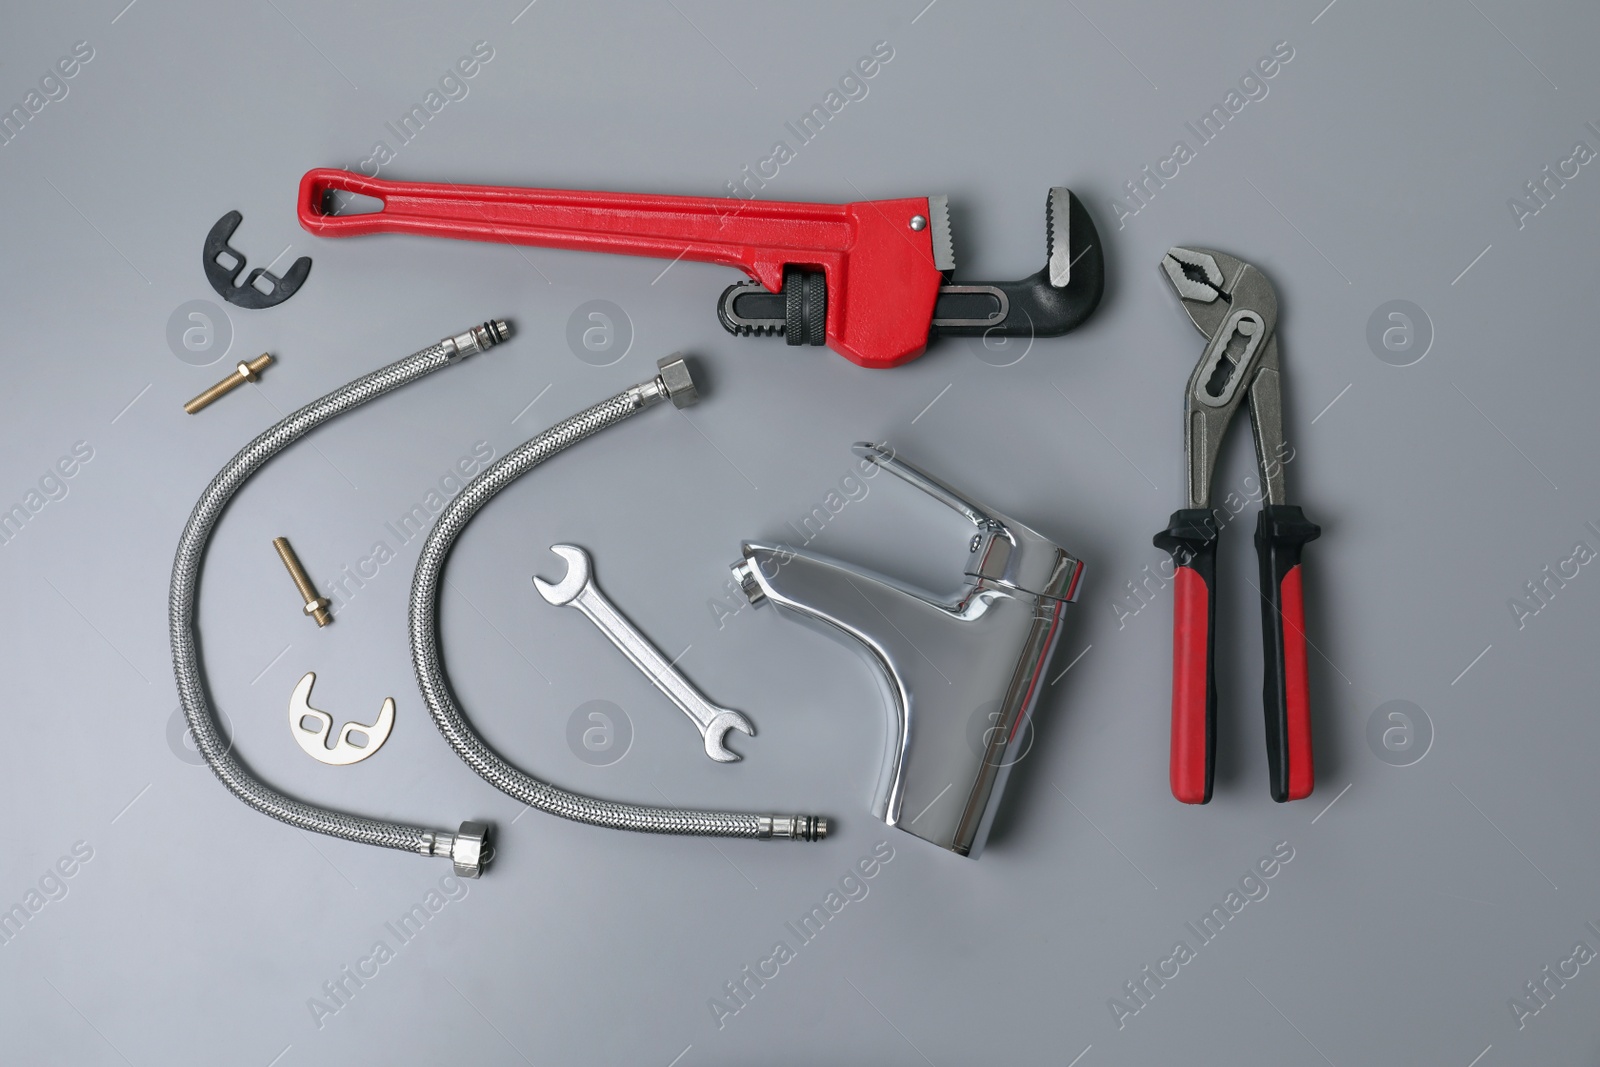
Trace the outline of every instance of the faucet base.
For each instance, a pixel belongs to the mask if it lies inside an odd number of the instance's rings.
[[[1066,607],[1076,596],[1084,565],[1063,548],[1014,519],[977,504],[878,445],[860,445],[856,454],[929,494],[969,520],[975,529],[960,589],[940,597],[899,581],[781,544],[744,543],[731,575],[752,605],[771,603],[779,612],[840,639],[864,655],[880,681],[890,722],[879,781],[873,793],[872,811],[887,824],[963,856],[980,854],[1013,765],[1020,759],[1017,742],[1038,701],[1065,622]]]

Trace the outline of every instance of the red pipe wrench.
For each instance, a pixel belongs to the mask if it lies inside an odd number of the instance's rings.
[[[933,335],[1054,336],[1077,326],[1097,305],[1103,290],[1103,262],[1096,231],[1077,198],[1064,188],[1051,190],[1047,218],[1049,263],[1039,274],[1015,283],[950,284],[954,258],[945,197],[923,197],[837,205],[387,181],[325,167],[308,171],[299,185],[298,216],[305,230],[328,237],[390,232],[710,262],[738,268],[755,281],[725,289],[718,313],[724,327],[737,334],[783,333],[790,344],[826,344],[862,367],[893,367],[919,356]],[[368,214],[339,215],[334,202],[340,191],[376,198],[383,207]]]

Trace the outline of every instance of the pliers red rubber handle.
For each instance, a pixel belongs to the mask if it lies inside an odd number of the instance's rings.
[[[1205,804],[1212,796],[1216,744],[1215,625],[1215,555],[1220,528],[1209,501],[1218,452],[1230,420],[1247,396],[1264,500],[1256,531],[1264,641],[1264,707],[1271,796],[1278,802],[1301,799],[1311,794],[1314,782],[1301,558],[1303,545],[1321,534],[1297,506],[1285,503],[1284,463],[1290,458],[1283,443],[1275,293],[1266,278],[1252,266],[1222,253],[1173,247],[1161,264],[1188,314],[1209,342],[1189,381],[1185,411],[1189,506],[1174,513],[1154,544],[1171,552],[1176,568],[1170,781],[1174,797],[1184,803]]]
[[[828,345],[862,367],[893,367],[917,357],[925,349],[949,253],[949,230],[943,199],[924,197],[837,205],[390,181],[325,167],[307,172],[299,183],[298,216],[304,229],[330,237],[389,232],[708,262],[739,268],[773,292],[783,289],[785,266],[800,265],[824,273],[827,285],[826,334]],[[330,197],[342,191],[380,199],[382,209],[364,214],[329,214]]]

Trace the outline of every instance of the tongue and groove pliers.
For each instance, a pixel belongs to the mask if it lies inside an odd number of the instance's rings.
[[[1217,704],[1214,664],[1215,618],[1215,553],[1220,527],[1210,502],[1217,459],[1227,426],[1247,396],[1264,499],[1256,530],[1265,649],[1264,702],[1271,795],[1278,803],[1309,796],[1314,783],[1301,565],[1302,546],[1322,532],[1297,506],[1286,503],[1279,352],[1276,333],[1277,299],[1272,285],[1257,268],[1217,251],[1172,247],[1161,265],[1192,322],[1209,341],[1188,383],[1184,415],[1188,505],[1172,514],[1168,528],[1154,537],[1155,546],[1171,552],[1175,566],[1175,615],[1170,778],[1173,795],[1181,802],[1202,805],[1212,798]]]

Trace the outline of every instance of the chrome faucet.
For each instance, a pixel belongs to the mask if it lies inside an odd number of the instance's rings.
[[[1012,766],[1021,755],[1014,748],[1036,703],[1061,632],[1065,605],[1076,599],[1083,562],[1029,527],[974,502],[898,457],[885,444],[855,444],[856,455],[892,473],[964,516],[975,528],[960,588],[945,597],[781,544],[743,543],[743,559],[732,567],[734,577],[752,605],[770,601],[783,613],[843,636],[877,665],[893,720],[872,808],[885,822],[962,855],[979,855]]]

